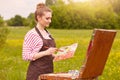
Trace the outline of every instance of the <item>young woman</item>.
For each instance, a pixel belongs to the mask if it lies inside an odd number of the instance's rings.
[[[38,3],[35,13],[35,19],[37,23],[35,27],[29,31],[27,33],[25,36],[23,45],[23,49],[22,56],[24,60],[29,60],[30,62],[28,69],[27,74],[26,80],[38,80],[38,77],[40,74],[51,73],[53,72],[53,58],[55,57],[54,53],[58,50],[55,47],[55,42],[53,38],[50,34],[46,29],[46,27],[48,27],[51,22],[52,14],[52,13],[51,9],[46,6],[45,4],[41,3],[39,5]]]

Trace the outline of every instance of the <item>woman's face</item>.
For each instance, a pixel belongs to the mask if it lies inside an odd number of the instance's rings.
[[[38,18],[38,24],[39,22],[41,26],[44,27],[48,27],[51,22],[52,14],[51,12],[44,12],[44,15],[40,17],[39,15]]]

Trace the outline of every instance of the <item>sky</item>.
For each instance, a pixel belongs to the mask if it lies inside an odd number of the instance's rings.
[[[0,14],[3,18],[5,20],[9,19],[13,17],[18,14],[19,15],[23,17],[27,17],[30,13],[35,11],[36,7],[37,4],[41,2],[45,3],[45,0],[0,0]]]
[[[45,0],[0,0],[0,16],[2,16],[4,20],[10,19],[11,18],[15,16],[15,15],[19,15],[26,18],[29,14],[35,12],[36,8],[36,5],[41,2],[44,3],[45,3]],[[85,0],[73,0],[76,1],[87,1]]]

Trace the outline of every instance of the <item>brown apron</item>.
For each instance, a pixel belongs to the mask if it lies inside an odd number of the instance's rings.
[[[34,61],[31,61],[28,68],[27,75],[27,79],[25,80],[38,80],[38,77],[40,74],[51,73],[53,72],[53,59],[52,55],[47,55],[49,56],[45,56],[38,59]],[[39,35],[42,39],[43,41],[43,45],[41,49],[40,48],[39,52],[42,51],[46,50],[45,46],[50,47],[55,47],[55,42],[53,38],[52,38],[50,34],[50,38],[52,39],[44,39],[40,32],[37,28],[36,26],[35,29]]]

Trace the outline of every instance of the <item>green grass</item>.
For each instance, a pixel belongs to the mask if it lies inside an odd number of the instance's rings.
[[[16,28],[9,28],[10,32],[10,33],[8,36],[7,42],[6,43],[4,47],[0,52],[0,80],[25,80],[26,73],[28,65],[29,62],[23,61],[22,58],[22,47],[24,36],[29,29],[30,28],[25,27],[21,28],[20,27]],[[84,60],[85,55],[86,51],[90,39],[91,33],[92,35],[92,30],[61,30],[49,29],[49,31],[53,36],[54,37],[58,48],[62,46],[68,45],[73,43],[78,42],[79,45],[76,52],[74,57],[70,59],[60,61],[56,62],[54,62],[54,71],[57,72],[66,72],[69,70],[73,69],[77,69],[79,70]],[[119,80],[120,78],[120,43],[120,31],[118,30],[117,34],[115,39],[109,56],[104,70],[102,75],[99,78],[99,80]]]

